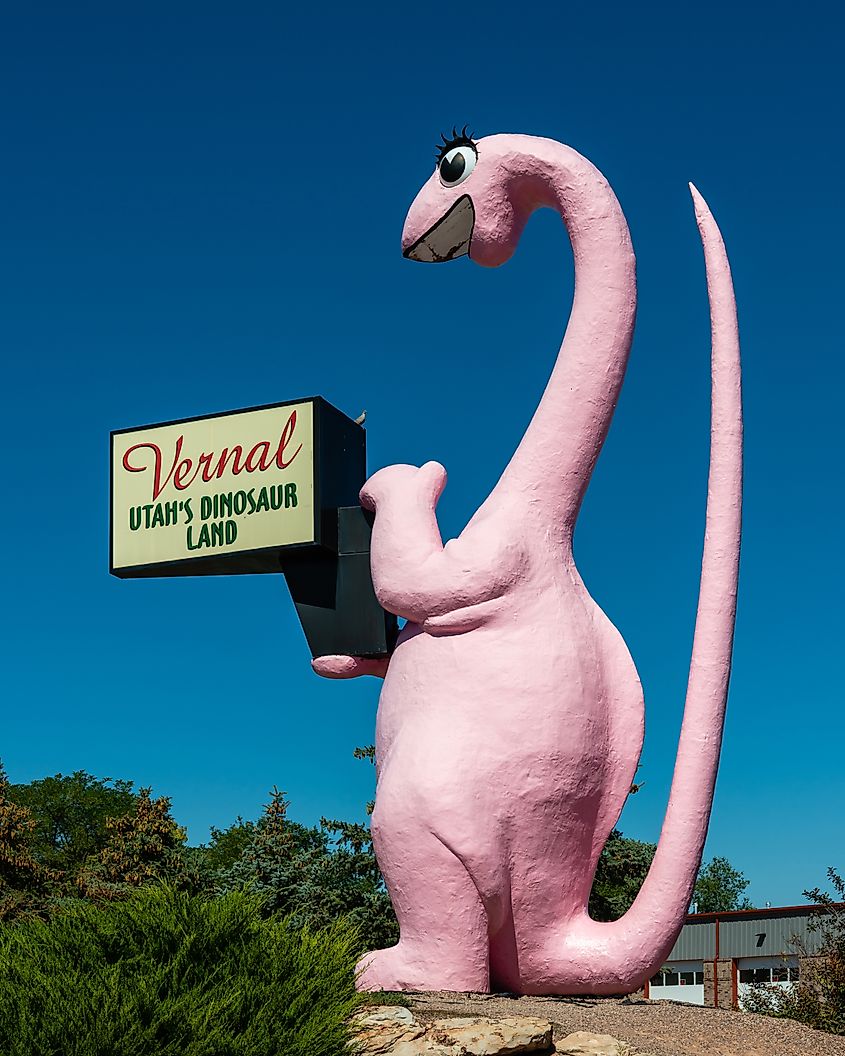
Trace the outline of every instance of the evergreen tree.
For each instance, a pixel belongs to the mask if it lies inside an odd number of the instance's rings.
[[[130,890],[155,881],[166,881],[179,888],[193,888],[199,886],[200,880],[185,849],[185,833],[174,821],[170,812],[171,802],[168,797],[151,798],[151,788],[141,788],[132,809],[121,817],[107,819],[105,824],[109,834],[106,845],[81,871],[77,879],[80,892],[86,897],[97,899],[123,898]]]
[[[245,887],[263,896],[265,911],[287,915],[295,927],[321,928],[343,917],[355,924],[361,937],[362,946],[371,949],[389,945],[398,939],[398,928],[375,858],[368,828],[364,825],[323,820],[319,828],[302,826],[287,819],[288,805],[283,793],[274,788],[253,836],[237,862],[217,874],[217,890],[222,892]]]

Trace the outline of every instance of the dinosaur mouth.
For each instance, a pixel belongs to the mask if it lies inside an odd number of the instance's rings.
[[[464,255],[468,255],[475,219],[474,207],[471,198],[465,194],[451,207],[445,215],[403,253],[406,258],[424,262],[445,262]]]

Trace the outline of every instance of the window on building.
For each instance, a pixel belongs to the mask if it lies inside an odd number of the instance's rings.
[[[676,972],[670,970],[665,973],[665,986],[679,986],[679,974]]]
[[[651,987],[661,987],[665,985],[664,980],[664,976],[662,972],[659,972],[651,978],[650,983]]]
[[[799,980],[799,966],[793,966],[789,968],[789,977],[790,981],[795,982]]]
[[[695,983],[698,985],[703,985],[704,981],[704,971],[696,971],[695,974]]]
[[[772,982],[787,982],[789,978],[789,967],[784,963],[783,965],[779,965],[772,968]]]
[[[739,981],[742,983],[771,983],[772,968],[765,968],[741,969],[739,973]]]
[[[695,979],[695,973],[692,971],[685,971],[680,973],[680,985],[694,985]]]

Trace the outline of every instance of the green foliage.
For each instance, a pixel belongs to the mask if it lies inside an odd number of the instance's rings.
[[[818,888],[803,892],[805,897],[824,908],[810,925],[820,932],[821,943],[818,955],[810,957],[800,943],[795,943],[799,953],[805,956],[801,964],[801,978],[788,988],[761,985],[752,988],[742,1000],[746,1010],[773,1016],[797,1020],[819,1030],[841,1035],[845,1034],[845,905],[845,880],[831,867],[828,876],[838,900]]]
[[[216,886],[221,892],[246,888],[262,895],[268,911],[286,914],[297,927],[321,928],[342,917],[354,924],[364,947],[370,949],[391,945],[398,937],[398,928],[376,861],[368,828],[362,825],[323,820],[319,828],[307,828],[287,820],[287,803],[282,792],[274,789],[263,816],[255,827],[253,836],[236,862],[216,875]]]
[[[211,837],[209,844],[198,848],[205,868],[212,872],[228,869],[239,860],[256,834],[256,823],[243,820],[239,815],[235,822],[225,830],[212,826],[210,831]]]
[[[127,900],[98,907],[80,902],[47,921],[28,921],[0,931],[0,1050],[4,1056],[340,1056],[346,1052],[346,1020],[356,1005],[353,969],[357,938],[347,926],[337,924],[327,931],[296,933],[279,916],[265,917],[259,898],[238,891],[210,900],[154,885],[134,892]]]
[[[109,839],[98,855],[89,861],[76,878],[80,892],[87,897],[98,899],[111,899],[123,897],[132,889],[154,881],[168,881],[182,887],[199,887],[199,878],[192,875],[184,846],[185,834],[170,815],[170,799],[166,797],[152,798],[150,788],[141,788],[130,812],[120,817],[105,819]]]
[[[53,899],[53,892],[60,879],[59,874],[46,868],[37,861],[33,853],[34,834],[37,824],[30,811],[9,799],[10,787],[3,764],[0,760],[0,921],[8,921],[28,916],[46,913]]]
[[[26,784],[17,784],[9,786],[9,796],[13,801],[29,810],[36,822],[32,844],[33,855],[45,866],[72,874],[91,856],[98,854],[109,840],[108,820],[123,816],[133,809],[135,798],[132,781],[113,781],[109,778],[99,780],[82,770],[69,775],[58,774]]]
[[[613,829],[600,856],[589,901],[589,913],[592,918],[599,921],[612,921],[622,916],[632,904],[648,872],[656,849],[656,845],[624,837],[619,830]]]
[[[734,868],[726,858],[714,857],[700,872],[694,890],[693,900],[699,913],[722,912],[752,908],[751,902],[742,894],[749,887],[749,882],[742,873]]]
[[[61,893],[101,901],[122,898],[141,885],[164,881],[188,891],[227,892],[246,889],[263,896],[265,912],[288,915],[296,927],[321,928],[342,917],[355,925],[365,950],[391,946],[398,939],[398,925],[377,864],[368,826],[323,818],[319,827],[308,827],[288,820],[285,796],[275,788],[259,821],[238,819],[226,829],[212,828],[208,845],[190,849],[170,813],[170,799],[152,799],[149,788],[135,793],[131,782],[100,780],[81,771],[13,787],[15,804],[3,797],[9,785],[0,783],[0,918],[55,909]],[[600,857],[588,906],[595,920],[613,920],[625,914],[636,896],[653,860],[656,845],[627,838],[614,829]],[[749,882],[723,858],[716,858],[701,870],[694,894],[700,911],[743,908],[742,894]],[[375,762],[373,745],[354,749],[356,758]],[[63,865],[64,877],[43,868],[50,863]],[[15,883],[3,878],[15,861]]]
[[[619,830],[613,829],[599,859],[589,903],[589,911],[592,918],[599,921],[612,921],[622,916],[632,904],[650,868],[657,845],[624,837]],[[693,897],[698,912],[712,912],[751,908],[751,904],[742,894],[750,882],[724,858],[715,857],[700,870]]]

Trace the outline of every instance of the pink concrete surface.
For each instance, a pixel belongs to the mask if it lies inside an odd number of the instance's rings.
[[[400,943],[362,958],[360,988],[606,994],[634,990],[662,964],[674,942],[690,900],[707,830],[718,763],[731,660],[740,540],[742,433],[739,346],[731,276],[722,238],[703,197],[690,187],[703,246],[712,323],[711,458],[699,603],[684,717],[670,798],[654,863],[634,905],[617,923],[591,921],[586,908],[598,857],[630,791],[643,741],[643,695],[636,668],[622,637],[587,592],[573,560],[572,536],[579,507],[611,420],[625,371],[635,319],[635,261],[626,221],[606,178],[572,148],[543,138],[499,134],[478,141],[476,167],[459,186],[443,187],[436,170],[412,204],[403,233],[403,249],[421,259],[443,259],[466,251],[478,263],[497,267],[511,256],[530,213],[543,205],[560,212],[572,244],[576,272],[574,302],[566,335],[540,405],[496,487],[459,537],[442,544],[435,511],[447,477],[441,464],[390,466],[372,475],[361,492],[362,504],[375,512],[371,570],[381,605],[408,621],[388,666],[350,657],[319,657],[314,669],[327,676],[383,675],[376,736],[378,783],[372,830],[377,855],[400,923]],[[455,206],[443,229],[436,224]]]

